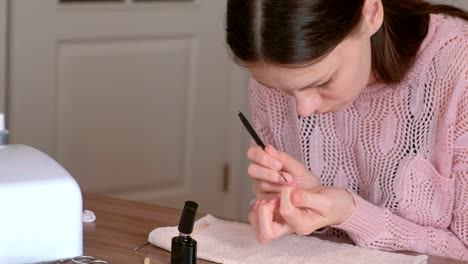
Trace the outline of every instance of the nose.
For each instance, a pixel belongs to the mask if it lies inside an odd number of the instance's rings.
[[[298,114],[302,117],[306,117],[310,116],[318,111],[320,107],[322,101],[320,96],[318,95],[310,95],[306,97],[304,96],[295,96],[296,102],[296,107]]]

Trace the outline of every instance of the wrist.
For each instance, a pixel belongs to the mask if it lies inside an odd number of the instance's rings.
[[[344,189],[346,192],[348,198],[346,200],[348,201],[348,205],[347,207],[348,209],[346,214],[344,214],[344,218],[342,219],[341,223],[345,222],[354,212],[356,207],[356,203],[354,199],[354,197],[352,193],[349,189]]]

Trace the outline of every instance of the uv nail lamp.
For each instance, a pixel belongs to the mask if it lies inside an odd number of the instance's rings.
[[[23,145],[0,145],[0,263],[16,264],[21,263],[31,263],[72,257],[82,255],[83,246],[82,213],[82,198],[79,186],[72,176],[54,160],[39,150]]]

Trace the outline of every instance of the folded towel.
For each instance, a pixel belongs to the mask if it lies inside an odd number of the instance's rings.
[[[284,236],[265,244],[258,243],[251,225],[247,224],[220,220],[211,215],[206,215],[196,222],[192,236],[197,242],[197,257],[206,260],[219,263],[234,264],[241,263],[246,264],[250,263],[254,264],[265,263],[273,264],[278,263],[319,263],[323,264],[332,263],[357,263],[361,264],[392,263],[408,264],[427,263],[427,255],[412,256],[376,250],[368,249],[348,244],[343,244],[322,240],[316,237],[308,236],[301,236],[293,234]],[[163,227],[154,229],[149,235],[149,242],[166,250],[171,251],[171,238],[178,235],[177,227]]]

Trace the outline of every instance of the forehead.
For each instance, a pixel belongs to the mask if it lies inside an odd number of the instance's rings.
[[[320,80],[329,77],[339,67],[342,49],[340,44],[335,49],[320,60],[315,62],[296,65],[281,65],[273,64],[262,61],[246,64],[254,79],[270,87],[284,89],[293,89],[296,87],[302,87],[312,82]]]

